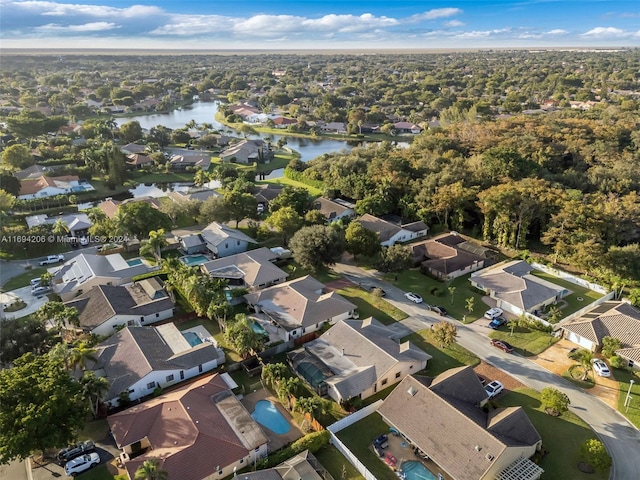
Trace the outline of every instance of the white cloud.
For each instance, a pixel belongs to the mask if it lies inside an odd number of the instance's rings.
[[[457,20],[450,20],[452,21],[443,22],[443,25],[446,27],[450,27],[452,28],[457,27],[461,27],[465,25],[465,23],[461,21]]]
[[[640,38],[640,31],[628,31],[615,27],[596,27],[580,35],[584,37],[607,39],[619,39],[636,38]]]
[[[121,28],[114,23],[102,22],[93,22],[80,25],[69,25],[49,24],[36,27],[36,30],[46,32],[72,32],[76,33],[81,32],[93,32],[109,30]]]
[[[165,11],[158,7],[152,6],[135,5],[125,8],[118,8],[102,5],[72,4],[33,0],[20,2],[11,2],[11,7],[22,9],[45,16],[64,16],[64,17],[84,15],[98,17],[109,17],[132,18],[163,14]]]
[[[561,29],[554,29],[547,32],[546,31],[546,35],[565,35],[569,33],[567,30]]]
[[[490,37],[504,33],[510,32],[512,30],[509,28],[504,28],[502,29],[496,29],[481,31],[474,31],[462,32],[455,34],[456,38],[466,39],[475,38],[486,38]]]
[[[410,17],[410,21],[417,22],[427,20],[432,20],[440,18],[445,18],[461,14],[463,13],[463,10],[456,8],[440,8],[438,9],[434,9],[418,14],[414,15]]]

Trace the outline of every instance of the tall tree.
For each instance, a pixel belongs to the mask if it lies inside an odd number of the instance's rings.
[[[286,185],[278,196],[269,203],[269,208],[271,212],[275,212],[281,208],[290,207],[294,209],[299,215],[303,217],[311,207],[311,199],[309,191],[305,188]]]
[[[376,268],[382,272],[389,273],[398,273],[408,269],[411,265],[411,250],[406,246],[397,244],[382,249],[380,252],[380,257],[376,263]]]
[[[149,203],[140,201],[141,202],[131,202],[120,206],[116,215],[116,219],[124,232],[134,235],[140,239],[147,237],[152,230],[162,229],[169,230],[171,226],[171,222],[165,214],[154,208]]]
[[[140,249],[140,254],[145,255],[152,254],[155,259],[157,264],[159,264],[162,257],[161,252],[162,248],[166,247],[168,244],[165,233],[165,230],[161,228],[157,230],[152,230],[149,232],[149,236],[148,240],[144,243]]]
[[[227,191],[224,195],[224,205],[228,212],[230,219],[235,221],[236,227],[237,228],[240,221],[249,218],[254,218],[257,214],[257,200],[251,193],[243,193],[239,191],[233,190],[231,191]]]
[[[334,264],[337,262],[344,251],[344,238],[341,232],[328,226],[318,225],[304,227],[297,231],[290,240],[289,245],[293,253],[294,259],[304,267],[316,271],[325,266]]]
[[[445,321],[441,321],[433,325],[433,327],[431,330],[431,334],[434,340],[443,348],[447,347],[452,344],[456,342],[457,330],[454,324],[450,322]]]
[[[34,164],[34,158],[30,151],[26,146],[19,144],[15,144],[7,147],[3,150],[0,158],[2,167],[11,170],[20,170],[28,167]]]
[[[120,134],[125,142],[130,143],[135,142],[143,138],[143,132],[140,123],[137,121],[131,121],[124,124],[120,127]]]
[[[84,371],[83,377],[79,380],[82,386],[84,395],[89,405],[94,418],[98,416],[99,408],[102,397],[109,389],[109,381],[104,377],[100,377],[96,376],[95,372],[90,370]]]
[[[48,449],[71,443],[84,425],[87,409],[81,385],[71,378],[69,374],[48,356],[35,356],[27,354],[14,362],[13,368],[0,370],[0,443],[0,463],[6,463],[15,459],[23,459],[38,451],[44,452]]]
[[[287,206],[279,209],[276,211],[271,213],[265,222],[277,230],[283,237],[283,242],[286,246],[288,242],[288,238],[301,228],[304,224],[303,218],[291,207]]]
[[[380,242],[378,234],[366,228],[358,221],[350,222],[345,231],[345,236],[346,250],[353,255],[355,260],[357,255],[364,255],[370,258],[380,251]]]

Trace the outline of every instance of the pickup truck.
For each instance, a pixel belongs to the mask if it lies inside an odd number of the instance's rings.
[[[50,255],[48,256],[44,259],[39,262],[39,265],[42,266],[58,263],[64,260],[64,255],[59,254],[61,255]]]

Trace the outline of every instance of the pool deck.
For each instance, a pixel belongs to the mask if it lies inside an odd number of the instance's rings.
[[[388,448],[385,448],[385,453],[389,452],[395,457],[397,462],[394,471],[400,471],[402,462],[417,461],[421,462],[437,479],[440,472],[445,480],[452,480],[452,478],[447,475],[431,460],[418,455],[414,451],[414,447],[411,445],[401,436],[396,437],[388,431],[380,433],[386,433],[388,436]],[[385,458],[378,457],[381,462],[385,462]],[[406,446],[402,446],[403,442]],[[369,448],[373,451],[373,447]]]
[[[197,334],[203,341],[207,342],[212,343],[217,347],[217,342],[210,333],[203,325],[198,325],[191,328],[183,330],[182,333],[186,333],[189,332]]]
[[[294,422],[293,418],[281,404],[277,398],[271,394],[269,390],[263,388],[244,396],[241,401],[244,407],[251,413],[255,408],[256,403],[261,400],[270,400],[288,421],[292,428],[286,434],[278,435],[261,425],[263,431],[269,440],[269,452],[275,451],[304,436],[303,432]]]

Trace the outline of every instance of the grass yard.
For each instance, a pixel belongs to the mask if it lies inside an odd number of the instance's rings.
[[[2,286],[2,290],[6,292],[14,290],[23,287],[30,285],[30,280],[36,278],[40,278],[42,274],[47,272],[47,267],[38,267],[27,270],[23,273],[17,276],[10,279]],[[33,265],[36,262],[32,260],[31,264]]]
[[[618,400],[618,411],[622,413],[626,418],[638,428],[640,428],[640,375],[632,371],[620,369],[614,369],[614,375],[619,384],[620,393]],[[634,384],[631,390],[631,400],[628,410],[624,405],[625,400],[629,389],[631,380],[634,380]]]
[[[389,325],[397,321],[407,318],[407,314],[398,309],[383,299],[358,287],[349,287],[338,290],[338,293],[358,307],[359,318],[364,319],[372,316],[385,325]]]
[[[220,165],[231,166],[239,170],[247,170],[252,169],[258,172],[268,172],[286,167],[292,159],[301,157],[295,152],[290,154],[288,153],[281,152],[274,155],[274,159],[267,163],[260,163],[242,164],[227,162],[223,162],[220,157],[214,156],[212,158],[210,167],[208,171],[211,172]]]
[[[421,273],[417,268],[398,273],[397,280],[395,274],[387,274],[384,279],[405,291],[411,291],[421,295],[425,303],[439,305],[445,308],[450,316],[459,320],[464,319],[465,323],[469,323],[480,317],[486,309],[486,305],[482,301],[483,294],[474,289],[468,279],[470,275],[459,277],[448,283],[441,282]],[[466,306],[466,298],[473,298],[473,309],[470,313]],[[452,297],[448,289],[450,287],[455,288],[452,301]]]
[[[300,188],[304,188],[308,190],[310,195],[317,197],[321,195],[322,191],[315,187],[284,177],[280,177],[278,178],[265,180],[257,183],[266,183],[284,185],[289,185]]]
[[[364,480],[364,479],[348,460],[332,445],[327,445],[317,452],[314,455],[323,467],[331,474],[334,479],[351,480]]]
[[[101,441],[108,438],[109,432],[109,427],[106,419],[98,419],[86,423],[83,429],[79,434],[78,439],[82,441],[88,440]]]
[[[79,480],[114,480],[114,475],[110,473],[106,464],[102,464],[81,474],[76,477]]]
[[[409,340],[415,345],[433,357],[428,362],[427,367],[423,373],[430,376],[435,376],[449,369],[466,365],[477,365],[480,361],[478,357],[456,343],[444,348],[437,346],[431,337],[430,328],[416,333],[411,334],[406,337],[402,338],[402,342]]]
[[[154,172],[150,173],[138,172],[134,172],[131,176],[131,180],[133,180],[137,183],[166,183],[193,182],[195,172]]]
[[[583,389],[589,389],[594,387],[595,385],[593,377],[593,371],[588,372],[587,380],[582,380],[584,373],[584,368],[577,363],[569,367],[567,371],[563,372],[562,377],[564,378],[573,384]]]
[[[511,336],[511,329],[505,325],[496,330],[489,334],[489,337],[506,341],[513,346],[516,352],[524,356],[532,356],[540,353],[548,348],[560,339],[552,336],[548,333],[536,330],[520,327],[515,327]]]
[[[382,433],[389,433],[389,428],[378,413],[374,412],[361,420],[337,433],[337,436],[349,449],[369,470],[378,480],[397,480],[397,476],[385,463],[380,460],[371,448],[371,443],[373,439]]]
[[[544,272],[535,269],[530,272],[536,276],[557,285],[572,291],[572,293],[562,299],[567,302],[567,306],[561,309],[559,320],[561,320],[567,316],[585,307],[594,301],[602,297],[603,295],[599,293]],[[578,299],[582,297],[582,301]]]
[[[307,275],[311,276],[322,283],[328,283],[340,279],[340,275],[328,269],[323,269],[317,272],[314,272],[303,267],[293,260],[292,260],[283,265],[277,265],[288,274],[288,281]]]
[[[504,407],[513,406],[522,406],[533,424],[542,438],[544,447],[549,452],[538,462],[545,471],[543,478],[554,479],[591,480],[605,480],[609,478],[609,471],[597,471],[592,474],[584,474],[576,467],[580,461],[579,450],[580,445],[589,439],[597,438],[593,431],[578,417],[570,412],[563,413],[560,417],[552,417],[545,413],[539,399],[539,393],[532,389],[522,388],[504,394],[497,403]]]

